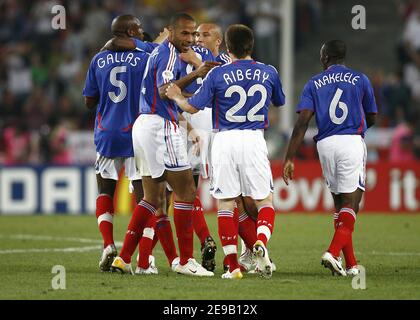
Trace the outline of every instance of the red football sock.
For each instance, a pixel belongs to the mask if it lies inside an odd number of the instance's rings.
[[[158,218],[156,226],[156,233],[163,249],[168,260],[170,266],[174,259],[178,256],[175,245],[171,224],[168,215],[163,215]]]
[[[104,243],[104,248],[110,244],[114,244],[113,235],[113,214],[114,216],[113,200],[110,195],[106,194],[99,194],[96,200],[96,215],[99,229],[102,235]]]
[[[127,230],[122,248],[120,253],[120,257],[127,263],[131,263],[131,258],[133,254],[143,232],[144,227],[151,216],[156,214],[156,210],[154,206],[142,199],[136,207],[134,211],[129,224]]]
[[[239,219],[240,213],[239,215],[239,210],[236,206],[236,203],[233,211],[233,218],[235,225],[235,230],[238,230],[239,228]]]
[[[153,239],[155,234],[155,230],[157,218],[155,215],[149,216],[149,218],[143,230],[142,238],[139,243],[139,256],[138,267],[143,269],[147,269],[149,265],[149,257],[152,253],[153,245]]]
[[[271,206],[264,206],[260,208],[259,209],[258,213],[257,228],[257,239],[262,241],[264,244],[266,246],[272,234],[274,226],[275,214],[274,208]]]
[[[343,253],[346,263],[346,268],[348,269],[357,265],[357,261],[354,252],[352,240],[352,236],[349,241],[342,249]],[[338,219],[339,213],[334,213],[334,228],[337,229],[338,225]]]
[[[342,249],[350,242],[354,228],[355,218],[356,220],[356,215],[352,208],[344,207],[340,210],[336,226],[336,230],[333,238],[328,250],[334,257],[338,257]]]
[[[245,244],[248,249],[252,249],[253,246],[257,240],[256,226],[256,222],[249,216],[245,213],[244,213],[239,216],[239,235],[243,240]]]
[[[188,203],[184,202],[174,201],[174,220],[180,255],[180,264],[185,265],[188,261],[188,259],[193,258],[193,224],[192,220],[193,210],[193,203]]]
[[[206,238],[210,236],[210,234],[204,215],[204,213],[201,202],[198,196],[197,196],[194,202],[193,219],[193,224],[194,230],[197,235],[199,238],[202,245],[205,241]]]
[[[225,261],[229,266],[229,271],[231,272],[236,269],[240,268],[237,257],[237,243],[238,231],[234,221],[234,215],[232,211],[226,210],[218,210],[218,227],[219,235],[223,248],[224,253],[226,257]]]

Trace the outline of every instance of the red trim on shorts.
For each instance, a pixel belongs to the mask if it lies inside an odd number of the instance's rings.
[[[362,117],[361,123],[357,132],[359,135],[362,133],[364,124],[364,117]]]
[[[216,108],[215,112],[216,128],[217,130],[219,127],[219,105],[217,100],[217,96],[215,99]]]
[[[104,131],[106,131],[106,130],[102,125],[102,116],[99,112],[97,116],[98,122],[98,128]]]
[[[154,72],[153,87],[154,85],[153,92],[153,102],[151,110],[151,113],[154,114],[156,110],[157,93],[156,76],[157,70],[155,67]]]

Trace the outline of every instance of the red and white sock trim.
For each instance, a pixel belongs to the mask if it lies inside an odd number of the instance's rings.
[[[113,224],[113,214],[107,212],[102,214],[97,218],[98,227],[103,221],[104,221],[108,222],[112,224]]]
[[[155,207],[146,201],[145,200],[141,200],[138,205],[139,205],[145,208],[151,212],[151,213],[156,214],[157,211]]]
[[[217,214],[218,214],[218,217],[229,217],[233,218],[233,214],[234,215],[233,211],[225,210],[219,210]]]
[[[174,202],[174,209],[186,211],[190,211],[194,209],[194,207],[193,203],[178,202]]]
[[[340,214],[344,212],[351,214],[353,217],[355,221],[356,219],[356,215],[355,211],[351,208],[347,207],[343,207],[343,209],[342,207],[339,213]]]
[[[224,248],[223,249],[225,256],[227,256],[231,254],[237,254],[237,246],[235,245],[226,245],[222,247]]]

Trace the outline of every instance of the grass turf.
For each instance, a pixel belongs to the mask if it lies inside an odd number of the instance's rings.
[[[270,256],[278,267],[271,280],[264,280],[255,275],[246,274],[241,281],[224,280],[220,278],[222,271],[222,249],[217,237],[217,220],[215,215],[207,215],[209,227],[218,244],[217,266],[214,278],[197,278],[174,274],[170,269],[159,243],[154,251],[159,272],[158,276],[130,276],[98,272],[101,239],[94,216],[0,216],[0,254],[1,282],[0,299],[161,299],[165,300],[186,299],[342,299],[420,299],[420,215],[359,215],[354,236],[354,245],[359,263],[366,268],[366,290],[353,290],[351,278],[332,277],[329,271],[320,266],[320,256],[328,246],[333,232],[332,217],[327,215],[290,215],[277,215],[274,234],[269,243]],[[53,290],[51,283],[55,275],[51,272],[54,265],[64,265],[66,272],[66,290]],[[122,241],[129,217],[117,216],[114,220],[115,241]],[[67,249],[66,253],[61,249],[87,247],[85,253]],[[200,261],[199,245],[196,238],[195,247],[195,257]],[[84,241],[78,238],[89,239]]]

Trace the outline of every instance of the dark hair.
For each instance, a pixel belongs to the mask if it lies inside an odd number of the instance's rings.
[[[177,21],[184,20],[191,21],[195,22],[195,19],[190,15],[186,13],[182,12],[178,13],[177,13],[171,17],[170,21],[170,25],[173,26],[174,26],[179,22]]]
[[[248,27],[244,25],[240,24],[235,24],[228,27],[225,34],[225,39],[226,45],[229,51],[239,59],[243,58],[252,53],[254,44],[254,40],[253,31]]]
[[[330,40],[324,44],[325,55],[328,55],[330,61],[342,62],[345,60],[346,54],[346,44],[341,40]]]
[[[144,35],[143,41],[149,42],[153,42],[153,39],[149,33],[145,32],[143,32],[143,37]]]

